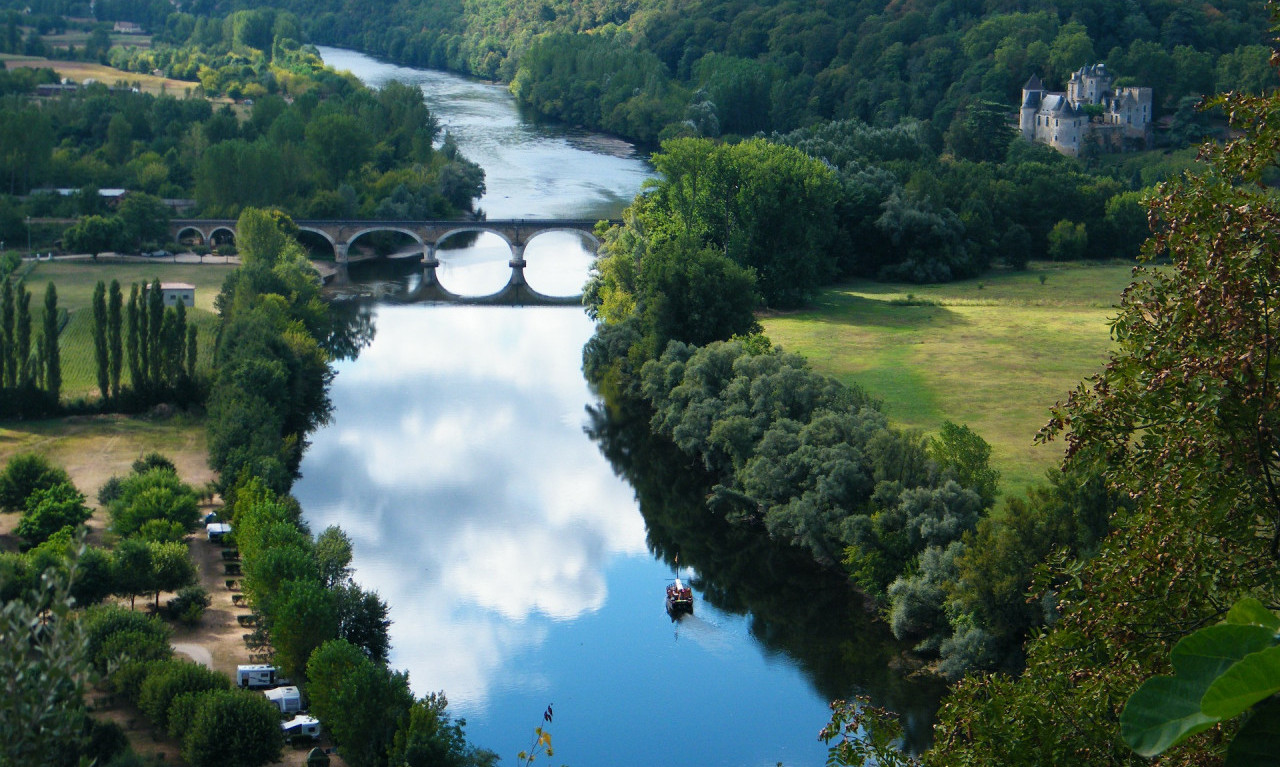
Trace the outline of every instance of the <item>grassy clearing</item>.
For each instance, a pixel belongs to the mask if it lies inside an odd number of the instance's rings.
[[[90,78],[111,87],[122,82],[137,87],[144,92],[156,95],[166,93],[180,98],[200,84],[148,74],[125,71],[94,62],[70,61],[6,54],[1,54],[0,60],[6,67],[51,68],[59,75],[78,84]]]
[[[161,452],[173,461],[184,481],[198,487],[214,478],[207,464],[206,437],[203,422],[196,418],[179,414],[169,418],[159,419],[116,415],[80,416],[38,421],[0,423],[0,467],[16,453],[35,452],[45,456],[68,471],[77,487],[93,501],[97,491],[110,476],[127,474],[133,460],[151,451]]]
[[[1131,280],[1131,265],[1034,264],[1027,272],[994,275],[964,282],[929,286],[858,282],[825,291],[811,310],[766,318],[761,322],[775,344],[808,357],[817,369],[846,382],[857,383],[884,401],[886,412],[897,425],[933,433],[945,419],[969,425],[993,446],[993,462],[1002,472],[1006,492],[1020,493],[1060,458],[1062,445],[1035,446],[1031,439],[1048,418],[1048,408],[1088,375],[1100,369],[1111,346],[1108,327],[1121,293]]]
[[[188,282],[196,285],[196,307],[188,312],[188,321],[196,326],[198,334],[199,366],[206,369],[211,365],[216,318],[213,312],[213,302],[226,276],[235,266],[161,263],[115,263],[84,261],[40,262],[25,278],[32,293],[33,333],[40,333],[45,285],[52,280],[57,290],[59,307],[66,309],[70,317],[59,338],[63,378],[63,399],[97,398],[97,371],[93,341],[92,293],[99,279],[109,284],[112,278],[120,281],[126,307],[131,283],[150,282],[158,277],[162,282],[175,281]],[[129,381],[127,364],[122,375],[122,383]]]

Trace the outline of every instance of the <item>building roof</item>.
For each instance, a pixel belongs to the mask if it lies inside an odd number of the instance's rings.
[[[161,290],[194,290],[196,285],[184,282],[161,282]]]
[[[1033,74],[1023,87],[1023,91],[1044,91],[1044,85],[1037,75]]]

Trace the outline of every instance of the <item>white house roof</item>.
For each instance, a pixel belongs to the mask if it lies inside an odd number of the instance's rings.
[[[161,290],[194,290],[196,285],[184,282],[161,282]]]

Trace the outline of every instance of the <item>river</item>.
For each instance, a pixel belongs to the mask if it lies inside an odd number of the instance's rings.
[[[797,553],[717,525],[699,512],[706,487],[682,458],[633,428],[610,421],[581,375],[581,350],[594,326],[580,309],[375,304],[372,310],[373,340],[356,358],[336,363],[332,421],[312,435],[295,491],[315,532],[339,524],[353,539],[355,578],[391,606],[392,667],[408,670],[416,694],[443,690],[473,744],[496,751],[507,765],[532,744],[534,727],[546,724],[556,755],[539,763],[594,767],[659,764],[690,767],[824,764],[826,751],[816,735],[829,716],[828,699],[860,693],[904,714],[913,746],[926,743],[938,686],[911,682],[889,668],[899,651],[880,624],[869,621],[839,577],[816,571]],[[639,189],[651,168],[624,142],[524,120],[504,88],[443,73],[394,66],[350,51],[320,48],[326,62],[376,86],[394,79],[422,85],[429,106],[466,155],[485,167],[488,190],[479,205],[492,218],[612,217]],[[542,293],[573,295],[585,278],[591,255],[575,237],[558,233],[534,239],[525,251],[529,284]],[[454,292],[481,294],[500,288],[509,272],[504,244],[490,236],[441,253],[440,283]],[[697,600],[694,614],[675,623],[664,611],[663,594],[677,558]],[[414,282],[412,266],[353,268],[353,280],[394,292]]]

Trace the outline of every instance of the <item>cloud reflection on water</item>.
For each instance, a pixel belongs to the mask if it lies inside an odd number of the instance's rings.
[[[577,351],[591,333],[591,321],[577,309],[512,309],[448,306],[408,306],[377,309],[377,336],[356,363],[342,363],[332,391],[334,423],[313,435],[296,492],[315,531],[339,523],[353,539],[359,583],[380,593],[392,608],[393,666],[408,669],[416,692],[446,689],[452,702],[466,708],[483,704],[499,672],[505,685],[517,671],[503,667],[508,658],[543,641],[550,621],[568,621],[601,608],[607,597],[605,570],[612,557],[646,554],[645,531],[629,485],[617,478],[581,429],[584,405],[592,399],[581,374]]]

